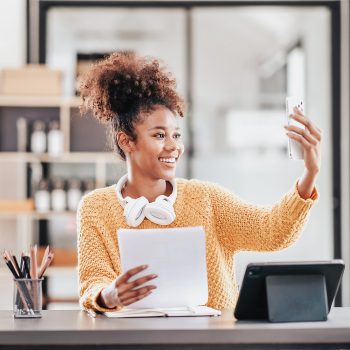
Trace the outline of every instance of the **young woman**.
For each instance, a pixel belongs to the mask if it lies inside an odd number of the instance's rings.
[[[82,111],[91,110],[97,119],[110,124],[116,148],[120,156],[126,161],[127,174],[120,179],[116,185],[96,190],[83,198],[78,211],[78,261],[80,289],[80,301],[82,308],[100,311],[118,310],[148,296],[156,287],[156,275],[150,274],[130,282],[130,278],[148,268],[140,265],[122,274],[116,229],[132,227],[147,228],[199,226],[203,226],[206,233],[206,245],[209,295],[207,305],[216,308],[234,308],[237,294],[233,256],[236,252],[244,250],[257,251],[272,251],[286,248],[297,239],[305,224],[311,207],[318,196],[314,183],[320,168],[320,153],[321,131],[296,109],[293,118],[306,126],[305,130],[292,126],[286,127],[288,136],[303,144],[305,168],[304,173],[287,194],[274,206],[267,208],[246,204],[229,191],[216,184],[195,180],[175,179],[176,166],[185,149],[177,121],[184,115],[183,102],[176,91],[176,79],[155,59],[142,57],[129,53],[115,53],[95,65],[88,73],[81,87]]]

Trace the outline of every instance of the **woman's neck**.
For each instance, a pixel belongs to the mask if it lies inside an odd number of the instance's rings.
[[[171,183],[165,180],[161,179],[156,180],[148,178],[135,176],[129,173],[127,181],[124,186],[121,192],[123,197],[128,196],[132,198],[138,198],[142,196],[146,197],[149,202],[153,202],[157,197],[161,195],[170,196],[173,190]]]

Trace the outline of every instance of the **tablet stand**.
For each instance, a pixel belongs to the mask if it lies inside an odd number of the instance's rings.
[[[324,275],[272,275],[266,277],[266,291],[267,297],[268,317],[270,322],[292,322],[315,321],[322,321],[327,320],[328,309],[328,305],[325,279]]]

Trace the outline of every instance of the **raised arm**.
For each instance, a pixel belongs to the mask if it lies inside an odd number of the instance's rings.
[[[294,108],[293,113],[290,117],[304,125],[305,129],[290,125],[285,126],[287,136],[302,144],[304,163],[304,172],[291,191],[284,196],[279,202],[271,207],[264,208],[244,203],[232,194],[219,187],[212,189],[211,194],[219,240],[223,246],[232,251],[246,250],[263,251],[279,250],[288,246],[297,239],[307,220],[309,210],[319,195],[314,185],[321,166],[321,147],[322,131],[304,115],[298,108]]]
[[[261,207],[244,202],[230,192],[219,186],[212,186],[210,191],[215,219],[218,238],[221,245],[226,249],[232,252],[239,251],[270,251],[279,250],[288,247],[297,239],[305,224],[311,207],[319,195],[315,187],[310,198],[305,200],[299,194],[296,183],[293,187],[279,202],[272,206],[266,207]]]

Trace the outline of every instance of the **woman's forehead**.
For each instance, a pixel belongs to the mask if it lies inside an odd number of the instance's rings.
[[[168,108],[160,106],[155,108],[155,109],[145,115],[140,126],[148,130],[149,129],[161,128],[170,129],[174,129],[179,128],[179,117],[177,116],[171,111]]]

